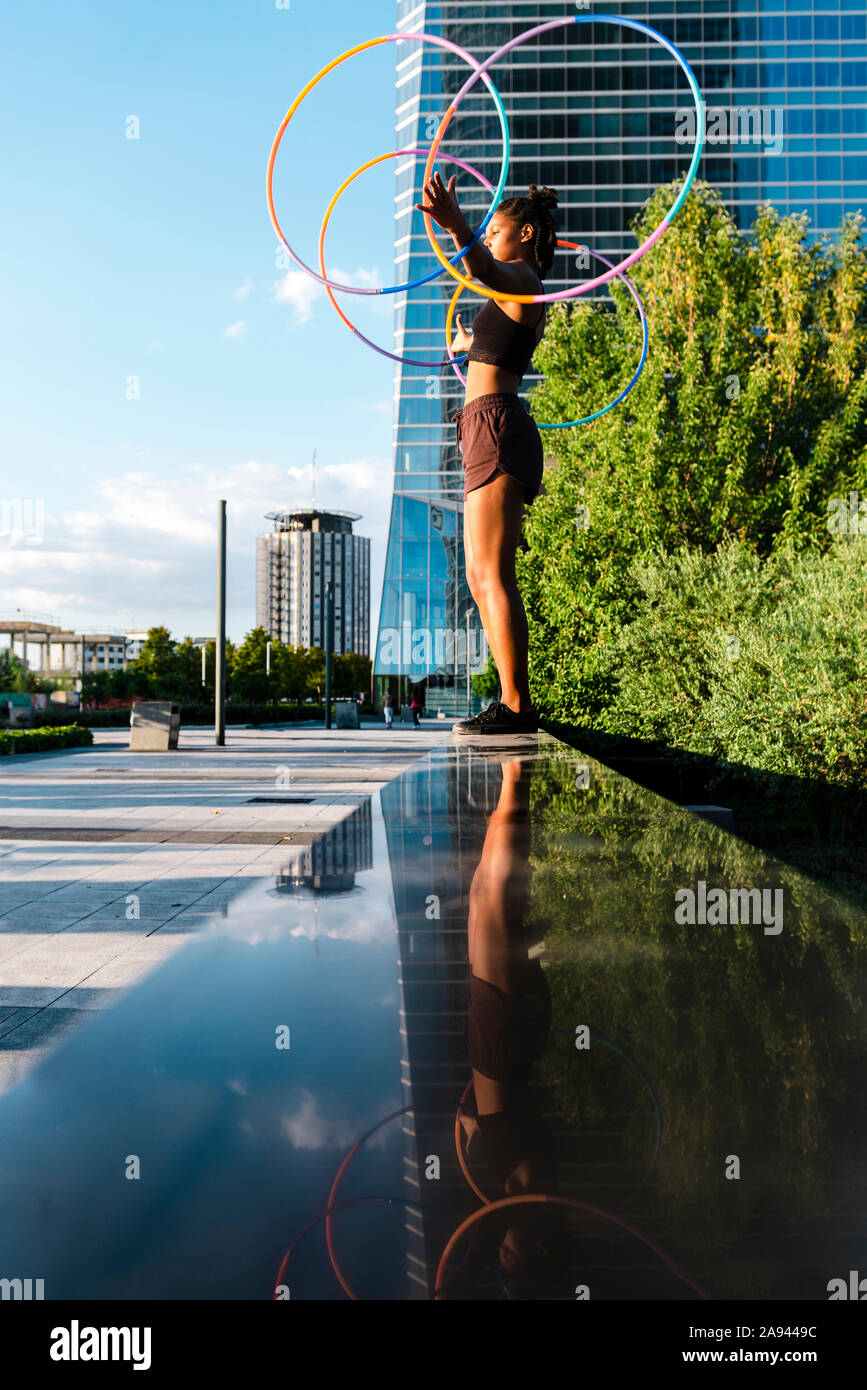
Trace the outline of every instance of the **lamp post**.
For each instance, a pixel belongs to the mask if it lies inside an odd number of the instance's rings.
[[[270,677],[271,655],[272,642],[270,640],[266,642],[266,675]]]
[[[225,746],[225,691],[226,669],[225,628],[226,604],[226,501],[221,499],[218,503],[218,560],[217,579],[218,597],[215,663],[215,745]]]
[[[203,642],[202,649],[201,676],[201,684],[204,688],[206,684],[206,642]]]
[[[325,584],[324,600],[325,624],[325,729],[331,729],[331,688],[332,666],[333,632],[333,593],[331,580],[327,580]]]

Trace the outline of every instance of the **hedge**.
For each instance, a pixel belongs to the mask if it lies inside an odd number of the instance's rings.
[[[860,536],[836,541],[826,554],[779,554],[762,561],[746,547],[732,540],[710,556],[685,549],[634,570],[639,596],[634,617],[600,653],[599,667],[607,673],[612,697],[597,727],[611,735],[623,735],[765,772],[857,789],[867,787],[867,548]]]
[[[60,726],[62,727],[7,730],[0,730],[0,756],[47,751],[58,748],[91,745],[94,740],[90,730],[78,724]]]

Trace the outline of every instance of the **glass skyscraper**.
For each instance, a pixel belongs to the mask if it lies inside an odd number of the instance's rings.
[[[707,140],[697,177],[715,185],[740,226],[749,227],[760,201],[770,201],[782,212],[808,211],[812,234],[837,231],[844,212],[867,206],[867,10],[865,0],[625,0],[595,4],[540,4],[535,0],[423,3],[397,0],[398,30],[432,33],[453,40],[480,59],[528,27],[581,10],[638,19],[674,41],[692,67],[708,108]],[[490,74],[504,101],[514,144],[505,195],[525,192],[530,181],[555,187],[561,197],[557,223],[561,235],[619,260],[637,245],[627,226],[653,189],[685,172],[693,151],[682,124],[693,105],[686,79],[664,49],[635,31],[601,23],[564,26],[514,51]],[[405,698],[411,685],[424,685],[427,710],[463,714],[468,710],[468,672],[483,669],[488,652],[464,574],[462,524],[463,476],[450,415],[462,405],[462,387],[451,368],[396,366],[395,377],[394,491],[374,668],[377,695],[389,684]],[[428,149],[449,99],[463,83],[468,71],[458,59],[428,44],[397,45],[395,148]],[[440,165],[445,177],[456,171],[462,206],[473,226],[483,217],[488,201],[469,176],[449,165],[446,154],[456,154],[497,183],[502,139],[491,99],[480,80],[455,115],[443,143]],[[445,354],[444,318],[455,284],[444,275],[406,295],[395,295],[395,351],[419,360]],[[395,281],[408,281],[436,266],[419,211],[424,154],[396,161]],[[578,276],[570,253],[560,252],[545,288],[563,289]],[[460,301],[465,323],[480,303],[467,292]],[[538,380],[529,372],[524,389]]]

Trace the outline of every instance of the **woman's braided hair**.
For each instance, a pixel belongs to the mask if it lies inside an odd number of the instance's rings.
[[[511,217],[520,227],[530,222],[535,230],[532,246],[540,278],[544,279],[548,274],[553,263],[557,234],[552,213],[558,206],[558,195],[553,189],[530,184],[528,195],[520,195],[505,199],[499,205],[496,211]]]

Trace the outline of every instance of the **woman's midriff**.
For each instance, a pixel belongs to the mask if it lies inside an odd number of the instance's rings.
[[[469,362],[466,373],[465,404],[481,395],[494,394],[517,394],[522,379],[502,368],[487,363]]]

